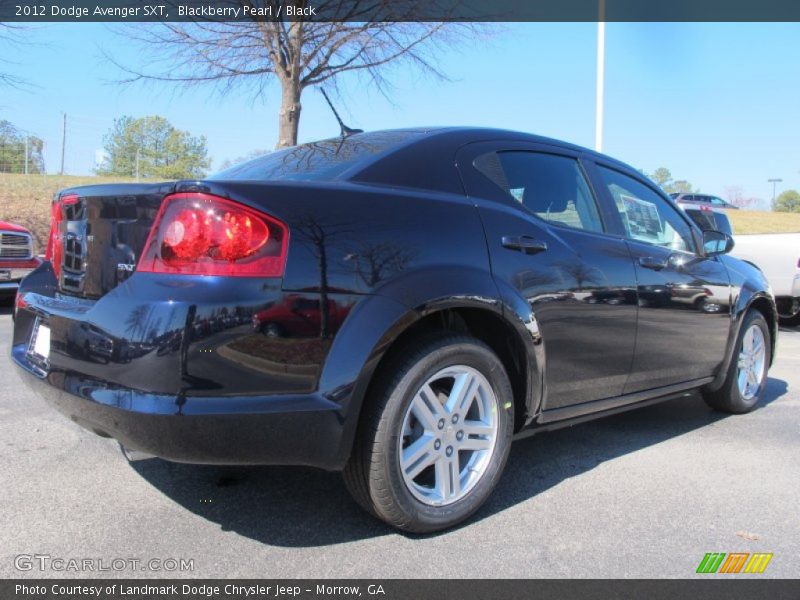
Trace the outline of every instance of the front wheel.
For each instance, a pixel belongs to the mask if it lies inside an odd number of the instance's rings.
[[[362,421],[354,452],[344,472],[345,483],[359,504],[389,524],[406,531],[424,533],[448,528],[466,519],[480,507],[497,484],[508,455],[513,428],[513,398],[510,384],[502,363],[490,349],[478,340],[466,336],[443,334],[419,344],[385,370]]]
[[[767,323],[762,314],[755,310],[751,310],[745,316],[737,339],[735,351],[724,382],[718,390],[712,392],[707,390],[703,392],[704,399],[711,407],[721,411],[738,414],[752,411],[763,395],[767,381],[767,373],[771,359],[771,350],[770,331]]]

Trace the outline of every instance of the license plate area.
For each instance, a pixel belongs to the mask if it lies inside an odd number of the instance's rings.
[[[51,347],[51,331],[49,325],[39,317],[37,317],[34,324],[28,346],[27,354],[28,360],[42,371],[47,371],[49,368],[49,358]]]

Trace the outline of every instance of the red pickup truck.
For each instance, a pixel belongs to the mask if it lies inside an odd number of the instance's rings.
[[[32,234],[24,227],[0,220],[0,300],[14,297],[22,279],[40,265],[41,261],[35,254]]]

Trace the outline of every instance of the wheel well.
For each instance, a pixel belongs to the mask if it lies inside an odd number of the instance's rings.
[[[525,349],[516,332],[500,315],[486,310],[470,308],[455,308],[438,311],[425,316],[412,324],[397,337],[382,357],[373,374],[365,397],[370,398],[373,383],[380,380],[379,374],[394,357],[422,336],[436,332],[455,332],[467,334],[483,342],[492,349],[501,361],[509,377],[514,397],[514,431],[519,430],[525,421],[528,378],[525,357]]]
[[[777,318],[772,305],[766,297],[757,297],[752,302],[750,306],[751,308],[760,312],[767,322],[770,332],[771,351],[770,356],[774,359],[774,354],[776,339],[775,340],[777,329]]]

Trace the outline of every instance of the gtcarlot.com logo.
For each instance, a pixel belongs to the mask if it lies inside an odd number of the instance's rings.
[[[696,572],[703,574],[736,574],[743,573],[758,574],[763,573],[766,569],[773,556],[773,553],[706,553],[704,557],[697,568]]]
[[[46,554],[21,554],[14,557],[14,567],[20,571],[89,572],[151,571],[156,572],[181,572],[194,571],[194,559],[176,558],[139,558],[135,557],[95,558],[58,557]]]

